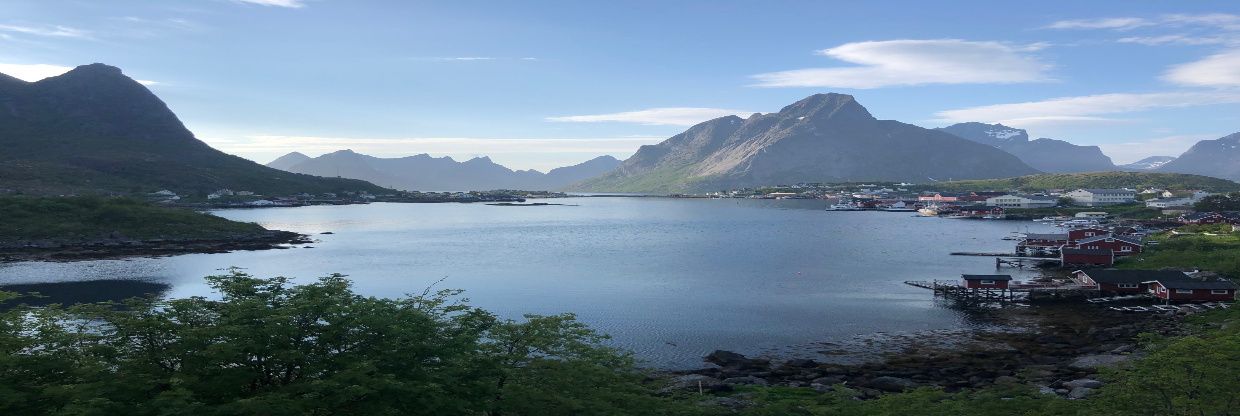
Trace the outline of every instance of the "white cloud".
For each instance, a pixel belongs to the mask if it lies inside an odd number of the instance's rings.
[[[1143,18],[1131,17],[1114,17],[1110,18],[1080,19],[1055,21],[1045,28],[1056,29],[1108,29],[1125,30],[1155,24]]]
[[[1240,48],[1222,53],[1216,54],[1197,61],[1179,65],[1173,67],[1164,74],[1164,79],[1173,83],[1194,86],[1229,87],[1240,87]]]
[[[1099,116],[1134,112],[1153,109],[1240,103],[1240,92],[1211,91],[1206,92],[1128,93],[1105,94],[1073,97],[1064,97],[1038,101],[981,106],[941,111],[937,113],[938,121],[948,123],[975,121],[1023,126],[1033,123],[1123,122],[1121,120]]]
[[[1173,35],[1149,36],[1140,36],[1120,38],[1117,41],[1121,43],[1132,43],[1150,46],[1156,46],[1172,44],[1191,45],[1205,45],[1235,43],[1236,39],[1220,36],[1193,36],[1182,34],[1171,34]]]
[[[661,142],[665,137],[643,136],[599,138],[573,138],[551,139],[520,138],[373,138],[272,135],[245,135],[223,138],[230,135],[204,134],[202,140],[221,150],[264,162],[293,151],[298,151],[312,156],[345,149],[380,157],[399,157],[425,153],[435,156],[450,156],[460,161],[482,155],[490,156],[496,162],[513,169],[536,169],[543,170],[575,164],[604,154],[623,159],[634,153],[640,146]]]
[[[66,26],[35,26],[4,24],[0,24],[0,31],[47,37],[78,38],[90,38],[89,32],[82,30]]]
[[[710,108],[675,107],[673,108],[653,108],[644,110],[604,114],[567,116],[547,117],[546,120],[557,122],[612,122],[635,123],[650,125],[664,125],[691,126],[711,119],[738,114],[752,114],[752,112],[728,109]]]
[[[1207,134],[1205,135],[1176,135],[1143,140],[1136,140],[1122,143],[1100,144],[1099,146],[1104,153],[1113,159],[1116,164],[1123,164],[1132,163],[1150,156],[1178,156],[1199,141],[1223,136],[1221,135]]]
[[[73,67],[57,65],[43,64],[18,64],[0,63],[0,73],[8,75],[29,82],[35,82],[47,78],[63,74],[73,69]],[[160,83],[155,81],[138,79],[136,81],[143,85],[148,86],[159,84]]]
[[[255,4],[265,6],[269,6],[291,8],[300,8],[305,6],[304,1],[302,0],[233,0],[242,3]]]
[[[10,64],[0,63],[0,72],[7,75],[29,82],[34,82],[46,78],[62,74],[74,68],[65,66],[42,64]]]
[[[1172,24],[1191,25],[1198,25],[1215,27],[1226,30],[1240,30],[1240,15],[1220,13],[1212,13],[1208,14],[1174,14],[1162,16],[1164,21]]]
[[[1052,67],[1043,63],[1028,53],[1047,46],[1043,44],[1016,46],[998,42],[939,39],[935,40],[905,40],[873,41],[849,43],[816,52],[820,54],[858,66],[799,69],[754,75],[758,87],[831,87],[863,89],[902,85],[942,84],[1007,83],[1038,82],[1050,80],[1044,73]]]

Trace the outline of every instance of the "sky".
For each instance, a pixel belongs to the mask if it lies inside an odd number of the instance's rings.
[[[1217,138],[1240,130],[1240,1],[1067,1],[1011,2],[837,1],[608,1],[148,0],[6,0],[0,4],[0,72],[32,81],[96,61],[117,66],[160,96],[197,136],[213,147],[264,163],[293,150],[313,156],[342,149],[386,157],[426,153],[463,159],[485,155],[510,168],[547,170],[607,154],[626,159],[641,145],[657,143],[698,122],[729,114],[768,113],[817,92],[851,93],[876,116],[933,128],[966,121],[995,122],[1029,130],[1032,137],[1050,137],[1100,147],[1119,164],[1154,155],[1178,155],[1199,140]]]

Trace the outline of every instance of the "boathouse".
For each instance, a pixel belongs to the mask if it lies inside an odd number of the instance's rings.
[[[1061,248],[1060,253],[1061,267],[1074,266],[1090,266],[1111,267],[1114,263],[1114,252],[1109,249],[1090,249],[1068,248]]]
[[[1175,281],[1188,281],[1192,278],[1180,271],[1160,270],[1127,270],[1105,269],[1094,269],[1092,270],[1078,270],[1073,273],[1073,277],[1079,284],[1087,286],[1096,286],[1099,291],[1105,294],[1121,294],[1126,295],[1147,293],[1150,289],[1147,282],[1156,281],[1170,282]]]
[[[1068,244],[1068,234],[1064,233],[1054,234],[1047,234],[1029,233],[1022,240],[1017,243],[1015,250],[1015,255],[1053,255],[1057,254],[1061,247]]]
[[[1100,236],[1087,238],[1075,242],[1073,248],[1097,250],[1100,249],[1108,249],[1113,251],[1116,256],[1124,256],[1141,253],[1143,246],[1141,238],[1132,236],[1116,236],[1108,234]]]
[[[1069,230],[1067,236],[1068,244],[1074,244],[1081,240],[1094,237],[1111,235],[1111,232],[1105,229],[1093,227],[1089,227],[1085,228],[1081,228]]]
[[[1158,280],[1144,282],[1150,287],[1150,291],[1158,298],[1168,302],[1215,301],[1233,301],[1236,297],[1236,284],[1227,280],[1219,280],[1203,281],[1191,280],[1172,280],[1168,281]]]
[[[1009,275],[978,275],[964,274],[962,277],[964,287],[971,289],[1008,289],[1009,283],[1013,278]]]

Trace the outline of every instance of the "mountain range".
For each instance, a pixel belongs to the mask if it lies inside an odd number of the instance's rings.
[[[1041,171],[1051,173],[1066,173],[1095,172],[1115,170],[1116,166],[1097,146],[1081,146],[1057,139],[1041,138],[1031,141],[1026,130],[1009,127],[1001,124],[988,124],[973,122],[955,124],[937,129],[970,140],[998,148],[1016,156],[1032,167]]]
[[[890,120],[878,120],[851,96],[831,93],[814,95],[787,106],[776,113],[751,115],[747,118],[728,116],[703,122],[656,145],[643,146],[613,172],[580,184],[576,189],[608,191],[664,192],[701,191],[805,182],[878,181],[926,182],[939,180],[1010,177],[1031,174],[1038,171],[1009,153],[947,133]]]
[[[252,191],[262,194],[283,194],[352,191],[382,192],[387,190],[359,180],[318,177],[284,172],[215,150],[196,138],[164,103],[143,85],[124,75],[120,69],[102,64],[91,64],[77,67],[61,75],[31,83],[0,74],[0,188],[31,194],[54,194],[107,192],[138,193],[166,189],[183,194],[205,194],[223,188]]]
[[[426,154],[397,158],[380,158],[357,153],[350,150],[343,150],[312,158],[297,152],[290,153],[270,162],[267,166],[293,172],[329,177],[342,177],[360,179],[384,186],[405,190],[434,191],[459,191],[505,189],[536,190],[558,190],[580,181],[604,174],[616,168],[622,162],[610,156],[601,156],[576,165],[553,169],[545,173],[534,170],[512,170],[496,163],[487,157],[477,157],[460,163],[449,157],[432,157]]]
[[[1240,132],[1217,139],[1200,141],[1179,157],[1157,167],[1154,171],[1161,172],[1184,173],[1196,174],[1240,181]]]

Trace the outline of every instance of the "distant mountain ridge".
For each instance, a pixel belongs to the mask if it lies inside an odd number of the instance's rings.
[[[6,76],[0,79],[0,188],[32,194],[102,193],[139,193],[166,189],[183,194],[204,194],[222,188],[251,191],[263,194],[282,194],[351,191],[383,192],[387,190],[362,181],[322,178],[279,171],[214,149],[196,138],[164,103],[144,86],[124,75],[118,68],[101,64],[82,65],[61,75],[30,83]]]
[[[1204,175],[1240,181],[1240,131],[1218,139],[1200,141],[1179,157],[1156,168],[1155,171],[1164,172],[1186,173]]]
[[[1113,162],[1096,146],[1080,146],[1065,141],[1046,138],[1041,138],[1030,141],[1027,131],[998,124],[990,124],[970,122],[956,124],[938,129],[972,141],[993,146],[1016,156],[1035,169],[1052,173],[1072,173],[1109,171],[1117,169]]]
[[[533,170],[513,170],[495,163],[488,157],[478,157],[460,163],[449,157],[432,157],[426,154],[396,158],[380,158],[354,152],[350,150],[342,150],[313,158],[295,152],[282,156],[267,165],[287,171],[329,177],[341,177],[365,180],[370,182],[403,190],[434,191],[458,191],[508,189],[533,190],[559,190],[569,185],[610,171],[622,162],[610,156],[601,156],[576,165],[553,169],[546,173]]]
[[[700,191],[803,182],[815,182],[883,180],[923,182],[940,179],[989,178],[1019,176],[1038,172],[1014,156],[993,147],[966,140],[951,134],[890,120],[877,120],[851,96],[831,93],[814,95],[787,106],[777,113],[751,115],[747,118],[728,116],[703,122],[656,145],[643,146],[613,172],[577,185],[576,189],[599,191],[658,192]]]
[[[1170,156],[1151,156],[1132,163],[1117,166],[1120,170],[1135,171],[1144,171],[1157,169],[1163,165],[1176,159],[1176,157]]]

